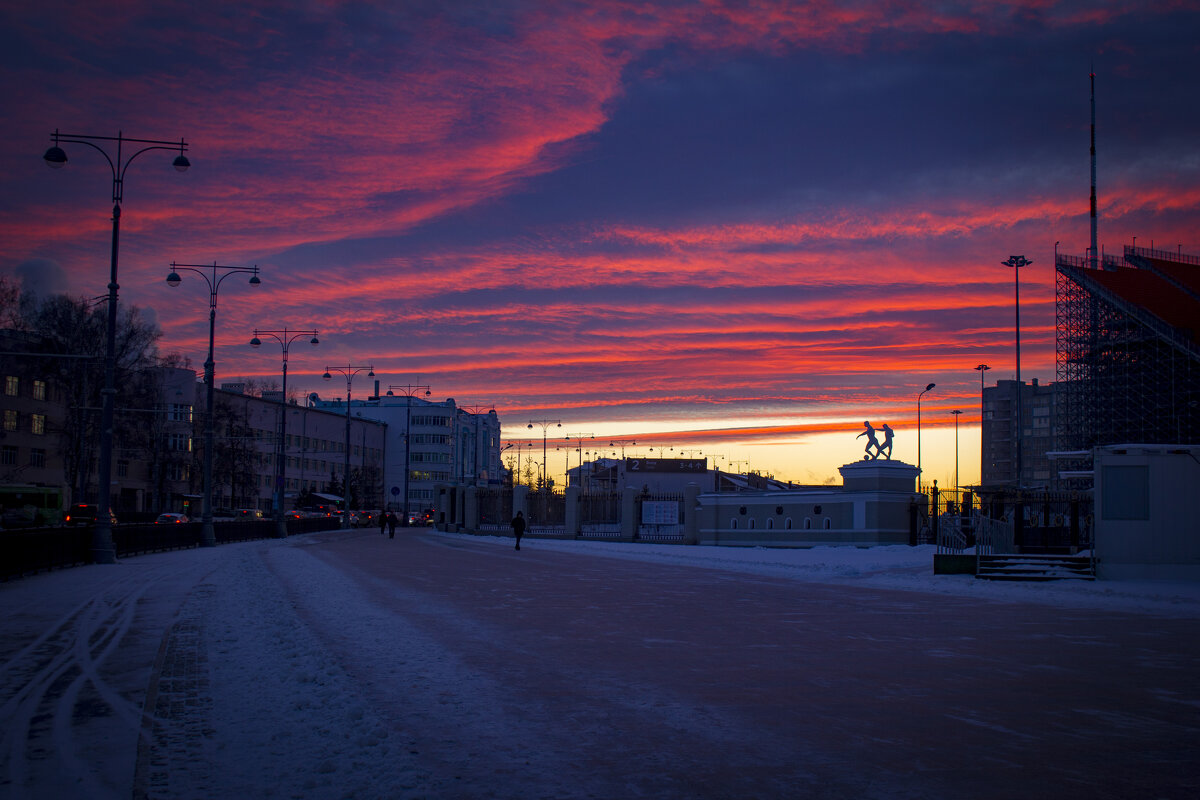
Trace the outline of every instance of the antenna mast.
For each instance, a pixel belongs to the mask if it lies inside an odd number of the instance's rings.
[[[1090,207],[1090,265],[1094,270],[1097,266],[1098,251],[1097,236],[1096,148],[1095,141],[1095,98],[1094,83],[1095,75],[1094,68],[1090,74],[1091,90],[1091,145],[1090,150],[1091,184]]]

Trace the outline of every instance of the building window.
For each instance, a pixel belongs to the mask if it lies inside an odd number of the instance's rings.
[[[784,528],[788,530],[793,529],[793,521],[790,517],[785,520]]]
[[[192,406],[185,404],[170,404],[168,411],[168,419],[172,421],[188,422],[192,422]]]
[[[39,380],[34,380],[33,382],[32,389],[33,399],[43,401],[46,399],[46,382]]]
[[[187,452],[191,452],[191,439],[188,435],[179,433],[172,433],[168,435],[168,448],[174,451]]]
[[[747,528],[750,529],[754,529],[755,527],[755,522],[754,518],[749,518]]]
[[[827,530],[831,530],[831,519],[827,517],[823,521],[823,529]]]
[[[30,466],[37,468],[44,468],[46,465],[46,450],[41,448],[32,448],[30,454]]]
[[[9,466],[14,466],[17,462],[17,447],[12,445],[4,445],[0,450],[0,465]]]
[[[812,522],[811,518],[806,517],[804,521],[804,529],[809,531],[812,527]]]
[[[167,468],[167,475],[169,480],[174,481],[185,481],[189,479],[189,470],[187,465],[179,464],[170,464]]]
[[[9,396],[17,396],[19,393],[19,378],[16,376],[5,376],[5,394]]]
[[[738,520],[736,517],[731,519],[730,528],[736,530],[738,527]]]
[[[773,519],[774,518],[768,518],[766,521],[766,528],[770,530],[774,528]]]
[[[124,459],[119,459],[117,462],[117,477],[122,478],[128,477],[129,461]]]
[[[13,432],[17,431],[19,418],[17,410],[6,409],[4,412],[3,427],[4,431]]]
[[[42,414],[31,414],[31,430],[34,435],[45,435],[45,428],[46,416]]]

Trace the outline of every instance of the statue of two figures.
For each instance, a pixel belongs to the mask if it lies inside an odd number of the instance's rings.
[[[890,460],[894,435],[892,429],[886,424],[882,425],[881,429],[885,439],[881,445],[876,437],[877,431],[868,420],[864,422],[866,430],[859,434],[856,438],[867,436],[864,460],[874,460],[883,455],[886,460]]]

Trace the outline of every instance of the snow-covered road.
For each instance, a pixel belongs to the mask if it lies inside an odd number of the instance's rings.
[[[502,539],[415,532],[390,540],[371,531],[343,531],[130,558],[115,566],[65,570],[0,585],[3,726],[0,797],[600,797],[1191,797],[1200,790],[1193,767],[1200,738],[1200,594],[1189,587],[1082,584],[995,586],[957,576],[930,577],[928,549],[765,551],[530,540],[518,554]]]

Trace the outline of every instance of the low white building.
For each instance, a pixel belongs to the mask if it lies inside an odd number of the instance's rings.
[[[1095,483],[1095,509],[1094,552],[1098,577],[1104,578],[1147,578],[1200,580],[1200,513],[1197,509],[1195,493],[1200,484],[1200,445],[1129,444],[1095,448],[1093,456]]]

